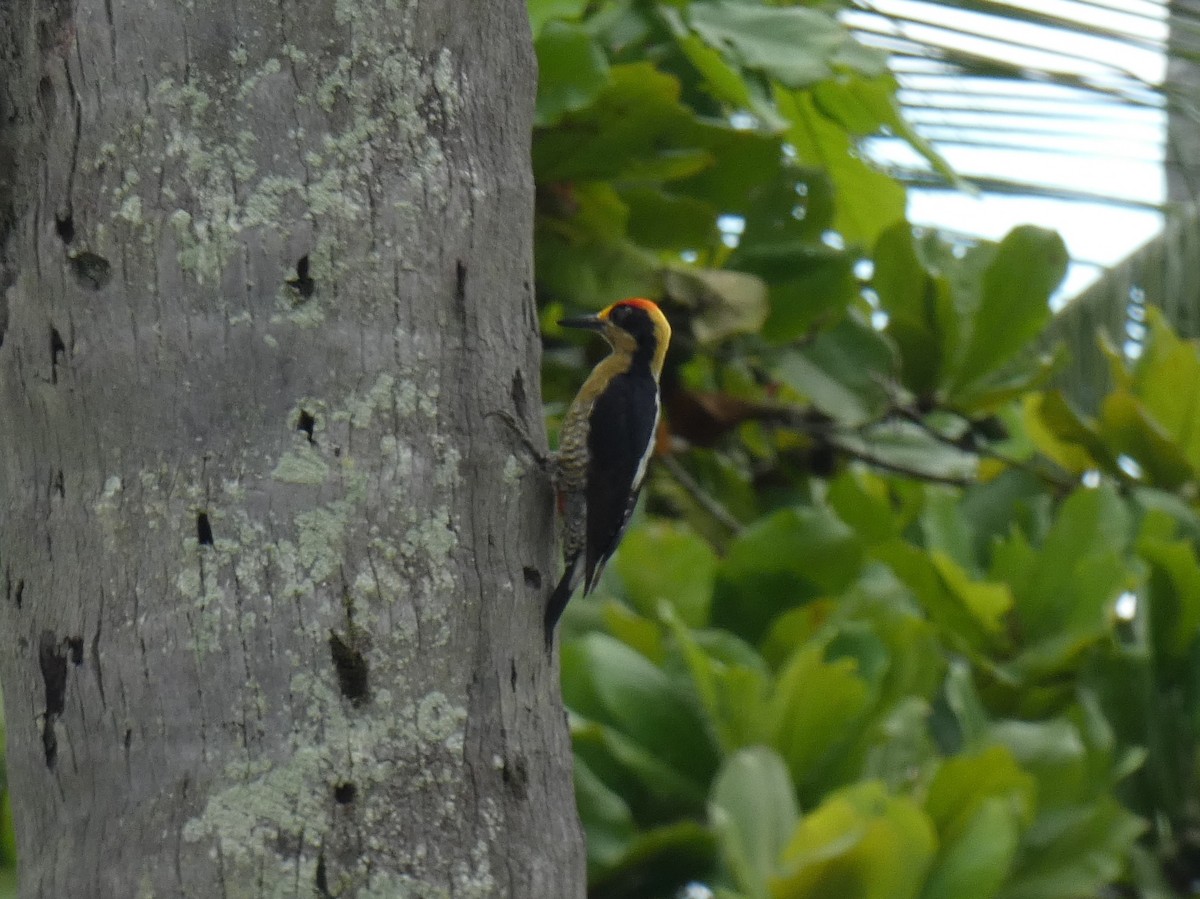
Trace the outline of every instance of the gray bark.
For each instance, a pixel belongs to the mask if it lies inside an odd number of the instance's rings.
[[[537,325],[530,284],[532,189],[528,153],[534,70],[523,0],[268,2],[264,0],[15,0],[0,5],[0,667],[8,729],[8,755],[25,897],[190,896],[570,897],[583,894],[583,851],[571,790],[570,749],[554,669],[541,648],[540,608],[553,563],[549,487],[497,413],[513,415],[540,441]]]

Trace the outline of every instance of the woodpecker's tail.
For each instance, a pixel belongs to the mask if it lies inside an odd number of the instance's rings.
[[[565,608],[582,579],[584,566],[583,554],[579,552],[568,564],[556,588],[547,601],[544,616],[544,633],[547,652],[552,650],[555,627]]]

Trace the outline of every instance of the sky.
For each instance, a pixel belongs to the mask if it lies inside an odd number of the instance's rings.
[[[1086,6],[1073,0],[1008,0],[1006,5],[1054,15],[1136,35],[1141,46],[1029,23],[1013,23],[920,0],[860,0],[862,5],[887,16],[851,11],[845,19],[865,41],[891,50],[907,116],[965,178],[1002,178],[1081,194],[1077,201],[983,191],[976,193],[916,187],[910,190],[910,220],[974,237],[999,238],[1017,224],[1032,223],[1059,230],[1074,260],[1060,296],[1064,301],[1091,283],[1104,269],[1129,255],[1161,230],[1162,214],[1154,207],[1166,200],[1162,162],[1167,118],[1152,89],[1164,78],[1165,7],[1156,0],[1096,0]],[[903,53],[918,42],[1078,76],[1095,89],[948,75],[941,66]],[[897,140],[879,140],[868,150],[884,163],[920,169],[924,164],[909,147]],[[1109,97],[1105,91],[1149,101],[1134,106]]]

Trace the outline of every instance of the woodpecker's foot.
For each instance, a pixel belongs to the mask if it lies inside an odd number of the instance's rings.
[[[555,468],[553,455],[542,452],[536,447],[523,426],[507,411],[500,410],[487,413],[484,417],[496,417],[503,421],[522,444],[533,461],[540,470],[548,474],[552,474]]]

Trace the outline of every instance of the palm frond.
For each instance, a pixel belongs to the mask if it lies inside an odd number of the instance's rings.
[[[887,48],[901,87],[901,100],[917,132],[953,160],[958,148],[991,148],[1053,157],[1069,154],[1092,166],[1129,162],[1162,163],[1168,113],[1187,114],[1184,99],[1163,86],[1166,54],[1200,52],[1200,1],[1184,15],[1175,40],[1169,40],[1165,7],[1146,0],[1118,4],[1089,0],[1064,0],[1049,11],[1036,2],[1011,0],[855,0],[845,18],[863,42]],[[1038,177],[1020,178],[978,171],[962,173],[982,189],[1045,195],[1055,188]],[[1061,198],[1112,196],[1115,202],[1129,203],[1129,196],[1098,183],[1093,191],[1063,184]],[[914,183],[928,182],[928,173],[918,168],[905,173]],[[1142,198],[1141,203],[1154,203],[1160,198]]]

